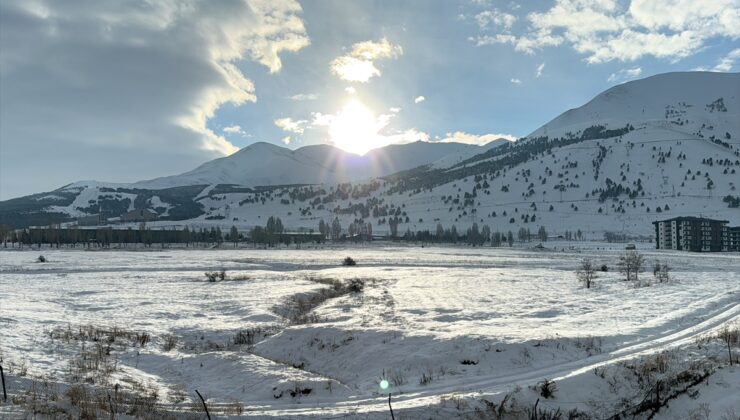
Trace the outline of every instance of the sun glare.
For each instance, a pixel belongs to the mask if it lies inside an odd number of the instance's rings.
[[[350,100],[332,120],[329,127],[329,133],[330,139],[334,145],[346,151],[362,155],[374,148],[383,146],[383,139],[378,134],[384,125],[382,119],[378,119],[370,109],[360,102],[356,100]]]

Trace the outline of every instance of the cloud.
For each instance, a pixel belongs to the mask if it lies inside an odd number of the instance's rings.
[[[302,134],[310,121],[304,120],[294,120],[288,117],[286,118],[281,118],[274,120],[274,124],[278,127],[284,131],[291,132],[298,134]]]
[[[481,29],[485,29],[492,23],[507,30],[511,28],[518,18],[514,15],[495,9],[490,10],[486,10],[475,15],[475,19]]]
[[[520,79],[516,78],[511,78],[510,81],[512,84],[520,84],[522,83]]]
[[[720,72],[728,72],[732,70],[736,61],[740,60],[740,47],[729,52],[725,57],[721,58],[717,64],[712,70]]]
[[[606,81],[611,82],[621,82],[633,79],[639,77],[642,73],[642,68],[638,67],[627,69],[623,69],[611,74]]]
[[[447,133],[445,138],[438,141],[443,142],[451,142],[468,144],[479,145],[483,145],[498,139],[504,139],[510,141],[516,141],[517,137],[510,134],[495,134],[491,133],[487,134],[479,135],[472,134],[461,131],[456,131],[452,133]]]
[[[364,83],[373,77],[380,76],[381,72],[375,65],[375,61],[383,59],[393,59],[403,54],[403,50],[400,46],[391,44],[385,37],[378,41],[366,41],[354,44],[349,54],[337,57],[330,63],[330,71],[341,79],[352,82],[360,82]]]
[[[425,101],[426,98],[423,96],[418,96],[414,99],[414,103],[417,104],[422,102]]]
[[[207,122],[221,105],[228,103],[237,105],[256,100],[255,86],[235,64],[242,60],[255,60],[274,73],[281,69],[280,53],[300,50],[309,44],[297,1],[248,0],[218,3],[204,0],[142,2],[118,0],[63,3],[51,0],[37,0],[33,2],[0,2],[0,26],[3,40],[0,52],[0,102],[13,105],[0,108],[0,134],[3,150],[0,156],[0,199],[57,187],[65,183],[89,178],[125,182],[187,170],[206,160],[234,152],[238,149],[221,135],[208,128]]]
[[[291,100],[296,101],[302,101],[317,100],[319,95],[311,93],[313,94],[297,94],[290,97]]]
[[[350,86],[346,87],[345,88],[345,92],[346,92],[351,95],[355,94],[356,93],[356,89],[354,87]]]
[[[390,109],[389,107],[389,112],[393,113],[391,114],[396,114],[400,112],[401,110],[401,108],[397,107],[391,107]]]
[[[281,140],[285,145],[289,145],[291,142],[291,136],[287,136],[283,138]]]
[[[221,130],[225,133],[230,134],[239,134],[243,135],[246,134],[243,130],[240,125],[233,125],[225,127]]]
[[[513,46],[516,51],[522,52],[528,54],[534,54],[536,49],[551,46],[556,46],[562,44],[562,37],[554,36],[541,32],[535,37],[527,37],[523,36],[519,37],[511,34],[497,34],[493,36],[488,35],[472,37],[467,38],[478,47],[482,46],[498,44],[509,44]]]
[[[536,73],[536,78],[538,78],[542,76],[544,68],[545,68],[545,64],[544,62],[537,66]]]
[[[737,0],[717,0],[709,2],[690,0],[633,0],[629,1],[607,0],[588,1],[580,0],[556,0],[555,4],[547,10],[530,12],[527,16],[528,26],[526,31],[518,36],[506,32],[469,38],[478,46],[497,44],[510,44],[518,51],[530,54],[542,48],[564,44],[585,56],[585,60],[590,63],[601,63],[614,60],[623,61],[634,61],[646,56],[676,60],[692,55],[701,49],[710,38],[722,38],[736,40],[740,38],[740,10],[737,6]]]

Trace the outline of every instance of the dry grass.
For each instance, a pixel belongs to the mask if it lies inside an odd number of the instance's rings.
[[[48,333],[51,340],[60,340],[68,342],[74,341],[83,342],[94,342],[112,344],[120,344],[127,347],[134,346],[144,347],[151,341],[151,336],[146,332],[137,332],[116,327],[111,328],[88,325],[81,325],[75,328],[68,324],[67,328],[57,328]]]
[[[168,352],[172,350],[176,347],[178,340],[177,336],[169,334],[165,334],[167,335],[162,336],[162,347],[163,351]]]

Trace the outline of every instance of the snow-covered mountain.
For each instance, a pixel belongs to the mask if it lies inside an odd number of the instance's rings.
[[[732,225],[740,224],[740,190],[740,73],[689,72],[663,74],[614,86],[579,108],[569,110],[516,142],[497,141],[482,147],[456,144],[418,143],[388,147],[359,157],[328,146],[310,146],[293,151],[268,144],[255,144],[231,156],[210,162],[186,174],[127,185],[76,183],[53,192],[0,202],[0,217],[26,225],[53,218],[60,221],[98,212],[114,216],[130,209],[149,208],[162,218],[151,225],[235,225],[242,229],[264,224],[269,216],[278,216],[288,228],[317,228],[319,221],[339,218],[344,228],[354,222],[372,223],[374,232],[404,231],[435,230],[438,224],[463,232],[475,223],[502,231],[545,228],[552,233],[581,230],[588,236],[599,237],[607,230],[639,235],[651,235],[653,220],[680,215],[701,215],[729,220]]]
[[[346,152],[329,145],[314,145],[292,150],[269,143],[260,142],[251,145],[229,156],[210,161],[191,171],[182,174],[138,182],[133,185],[142,188],[166,188],[191,185],[234,184],[246,186],[334,183],[354,181],[378,177],[428,164],[447,156],[465,152],[474,154],[482,148],[478,146],[456,143],[440,143],[420,142],[398,145],[393,145],[373,150],[362,156]]]
[[[722,137],[729,130],[737,130],[740,124],[736,108],[740,95],[740,80],[737,73],[683,72],[677,72],[658,75],[617,85],[600,94],[581,107],[569,110],[547,123],[530,134],[528,138],[543,136],[556,137],[578,132],[588,127],[600,124],[610,128],[619,128],[628,123],[638,122],[646,127],[672,129],[678,133]],[[728,112],[721,112],[726,107]]]

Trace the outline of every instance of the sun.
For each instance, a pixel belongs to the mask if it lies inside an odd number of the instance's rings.
[[[358,100],[352,99],[347,102],[344,106],[332,119],[330,123],[328,132],[331,142],[336,146],[346,151],[362,155],[375,148],[383,146],[383,138],[378,133],[385,125],[383,118],[377,118],[375,114],[366,106]]]

